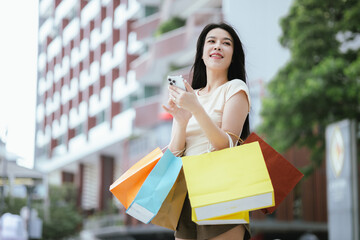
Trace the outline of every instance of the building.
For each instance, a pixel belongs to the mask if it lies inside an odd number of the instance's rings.
[[[126,104],[131,93],[136,90],[137,85],[129,70],[129,62],[134,56],[127,53],[131,46],[128,42],[130,19],[140,7],[134,0],[124,4],[119,1],[57,1],[45,0],[40,2],[39,7],[40,19],[39,26],[38,86],[37,105],[35,168],[47,173],[49,183],[75,182],[79,188],[79,206],[86,210],[100,210],[105,208],[106,203],[111,196],[103,186],[110,184],[120,167],[115,168],[116,156],[122,156],[122,147],[118,145],[121,140],[127,138],[131,135],[132,123],[136,112]]]
[[[136,161],[156,147],[165,147],[170,140],[171,118],[161,111],[161,104],[166,103],[167,93],[166,77],[168,73],[188,75],[194,54],[196,38],[203,26],[212,21],[221,21],[221,0],[211,0],[195,2],[188,0],[184,1],[108,0],[75,1],[69,0],[40,0],[39,7],[38,87],[37,94],[35,157],[35,169],[45,173],[49,184],[74,183],[78,189],[78,206],[86,215],[112,208],[114,204],[119,205],[110,192],[109,187],[120,175]],[[173,15],[185,20],[182,27],[166,33],[155,35],[160,24],[167,21],[171,22]],[[125,224],[137,226],[138,222],[133,219],[124,217]]]

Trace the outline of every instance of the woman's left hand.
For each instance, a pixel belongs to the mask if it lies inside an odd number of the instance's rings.
[[[193,114],[198,111],[201,106],[195,94],[195,92],[188,82],[184,79],[184,84],[187,90],[188,91],[185,91],[177,87],[169,85],[169,93],[170,97],[174,103],[181,108],[185,109]]]

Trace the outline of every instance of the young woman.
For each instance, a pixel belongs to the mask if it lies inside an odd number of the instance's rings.
[[[184,79],[187,92],[173,86],[169,86],[169,99],[168,106],[162,107],[173,116],[172,139],[168,148],[176,155],[196,155],[229,147],[229,133],[232,133],[244,139],[249,135],[249,124],[248,115],[250,108],[249,92],[246,84],[245,63],[244,53],[240,39],[232,27],[224,23],[207,25],[200,34],[197,44],[197,50],[193,67],[193,77],[192,86]],[[198,225],[191,221],[191,209],[188,197],[186,197],[175,235],[177,240],[186,239],[210,239],[217,240],[224,239],[229,240],[250,239],[249,225],[234,224],[218,225]],[[232,137],[233,142],[237,141],[236,137]]]

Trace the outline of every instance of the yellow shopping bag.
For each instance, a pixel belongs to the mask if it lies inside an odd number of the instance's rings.
[[[198,220],[202,220],[214,218],[239,212],[260,209],[274,205],[274,191],[258,141],[248,144],[204,154],[192,156],[186,156],[182,158],[185,177],[189,195],[189,200]]]
[[[209,225],[228,224],[248,224],[249,222],[249,212],[247,211],[238,212],[230,214],[212,218],[202,220],[198,220],[195,212],[193,207],[192,210],[192,221],[198,224],[199,225]]]

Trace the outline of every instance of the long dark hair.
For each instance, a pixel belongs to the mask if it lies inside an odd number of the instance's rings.
[[[238,35],[233,27],[225,23],[221,23],[217,24],[212,23],[204,27],[198,38],[195,59],[194,63],[191,69],[192,75],[192,85],[193,89],[198,89],[203,88],[207,85],[206,67],[204,63],[202,58],[206,35],[208,34],[208,32],[216,28],[222,29],[228,32],[231,36],[233,40],[233,44],[234,48],[231,63],[228,70],[228,80],[239,79],[246,83],[245,58],[244,49],[243,51],[242,43]],[[244,140],[247,138],[250,133],[249,117],[248,115],[245,121],[242,132],[240,137]]]

